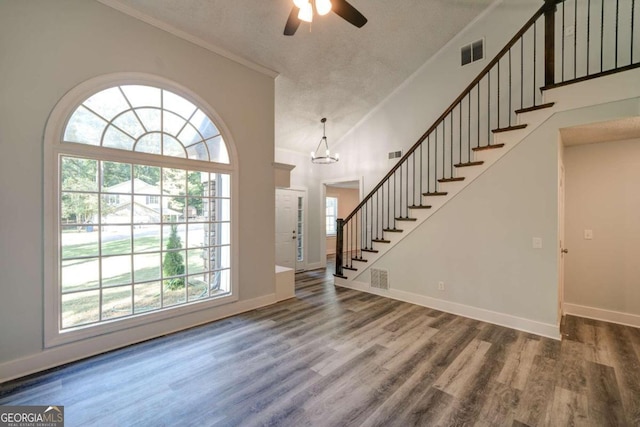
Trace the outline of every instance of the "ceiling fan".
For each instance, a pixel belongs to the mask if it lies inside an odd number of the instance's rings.
[[[293,6],[284,29],[284,35],[290,36],[294,35],[302,21],[309,22],[313,21],[314,10],[319,15],[325,15],[332,11],[356,27],[360,28],[367,23],[367,18],[363,16],[360,12],[345,0],[293,0]]]

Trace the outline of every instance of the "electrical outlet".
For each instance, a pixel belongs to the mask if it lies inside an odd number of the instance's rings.
[[[587,240],[592,240],[593,238],[593,230],[587,229],[585,229],[584,232],[584,239]]]
[[[444,282],[440,281],[438,284],[438,289],[439,291],[443,291],[445,290],[445,286]]]
[[[533,237],[532,242],[532,247],[535,249],[542,249],[543,245],[542,244],[542,238],[538,237]]]

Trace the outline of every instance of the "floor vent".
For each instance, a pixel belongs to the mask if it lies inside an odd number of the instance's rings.
[[[389,288],[388,271],[379,269],[371,269],[371,282],[370,286],[373,288],[388,290]]]

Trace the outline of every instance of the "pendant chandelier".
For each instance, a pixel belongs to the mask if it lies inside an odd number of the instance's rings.
[[[326,15],[331,11],[332,7],[330,0],[294,0],[295,6],[299,8],[298,18],[302,21],[308,22],[312,22],[313,18],[314,10],[320,15]]]
[[[339,153],[331,154],[329,149],[326,134],[326,118],[322,118],[321,122],[323,125],[323,135],[319,142],[315,152],[311,152],[311,159],[312,163],[321,164],[328,164],[335,163],[339,161]],[[321,146],[324,142],[324,155],[316,155],[320,152]]]

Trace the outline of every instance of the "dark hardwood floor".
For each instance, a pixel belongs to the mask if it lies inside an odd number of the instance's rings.
[[[113,352],[30,377],[0,385],[0,405],[29,404],[65,406],[66,426],[176,426],[251,426],[258,425],[291,426],[463,426],[640,426],[640,330],[633,328],[567,316],[564,323],[564,340],[560,342],[425,308],[333,286],[331,272],[311,271],[296,276],[297,298],[265,308]]]

